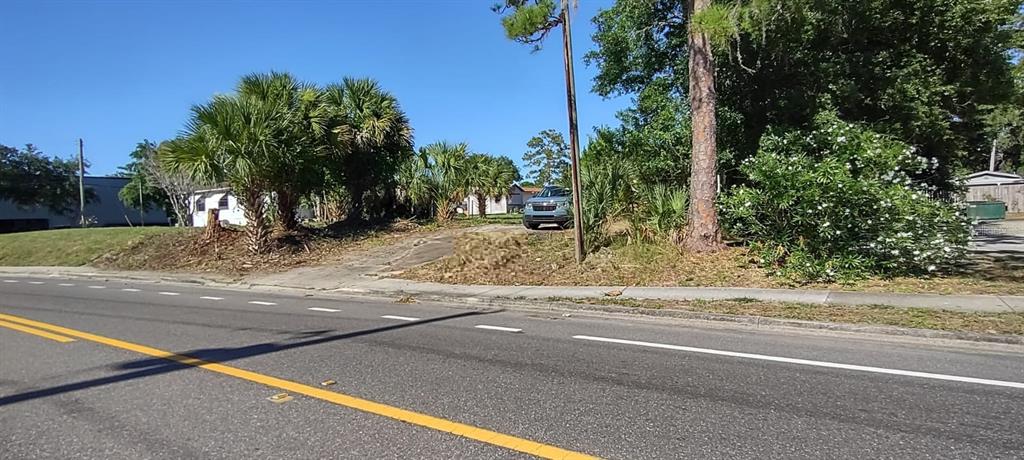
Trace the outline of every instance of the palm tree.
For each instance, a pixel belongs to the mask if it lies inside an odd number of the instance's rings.
[[[403,175],[405,183],[401,185],[413,203],[433,208],[433,214],[438,221],[447,221],[453,218],[456,210],[466,195],[468,186],[467,173],[469,166],[468,146],[464,143],[452,144],[441,141],[420,148],[419,153],[413,157],[403,169],[409,169]]]
[[[489,196],[497,200],[503,196],[507,195],[512,184],[522,178],[518,168],[510,158],[502,156],[494,157],[488,170],[488,178],[486,191]]]
[[[270,229],[265,215],[266,193],[272,185],[275,169],[279,164],[275,156],[281,147],[276,143],[281,137],[278,131],[283,124],[281,118],[286,111],[277,104],[252,98],[232,96],[215,96],[210,103],[193,106],[192,115],[185,128],[183,137],[168,143],[161,150],[162,159],[168,167],[185,173],[204,182],[227,182],[243,205],[249,251],[255,254],[267,252],[270,247]]]
[[[495,168],[495,162],[493,157],[483,154],[472,154],[467,158],[466,179],[466,184],[467,188],[475,197],[478,209],[478,214],[485,217],[487,206],[487,199],[490,194],[491,188],[491,178],[492,172]]]
[[[351,202],[349,213],[349,219],[362,220],[365,210],[364,197],[371,188],[378,186],[390,189],[399,166],[413,154],[413,131],[406,116],[395,97],[381,88],[375,80],[345,78],[341,83],[328,86],[323,95],[331,121],[330,145],[337,161],[331,169],[332,178],[347,189]]]
[[[281,125],[272,131],[280,138],[273,140],[277,150],[270,158],[276,165],[270,178],[271,186],[277,201],[277,222],[284,230],[295,230],[298,226],[295,212],[299,199],[323,184],[322,163],[325,146],[324,138],[328,131],[328,112],[322,92],[314,85],[301,82],[286,73],[272,72],[268,74],[250,74],[243,77],[237,87],[239,98],[253,99],[259,103],[275,107],[283,111],[277,119]]]
[[[510,158],[504,157],[494,157],[483,154],[473,154],[468,159],[467,187],[474,194],[478,207],[479,216],[486,216],[487,200],[491,198],[498,199],[507,194],[512,183],[521,177],[517,168]]]

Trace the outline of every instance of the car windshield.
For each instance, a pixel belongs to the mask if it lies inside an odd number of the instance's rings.
[[[541,197],[559,197],[568,196],[568,191],[560,187],[546,187],[536,196]]]

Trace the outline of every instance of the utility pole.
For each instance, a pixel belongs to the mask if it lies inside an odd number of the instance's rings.
[[[994,172],[996,167],[997,149],[997,141],[993,138],[990,156],[990,160],[989,171]]]
[[[84,212],[85,210],[84,181],[84,142],[80,137],[79,142],[79,178],[80,212],[80,224],[83,229],[86,225],[86,220]]]
[[[140,202],[139,207],[140,224],[143,228],[145,224],[144,219],[144,212],[143,189],[140,175],[139,186],[139,196]]]
[[[568,110],[571,162],[572,197],[574,218],[573,224],[575,235],[575,257],[578,266],[582,264],[585,256],[584,239],[584,233],[582,223],[582,202],[579,169],[579,143],[573,62],[571,35],[570,16],[568,1],[563,0],[562,5],[563,54],[565,67],[566,89]]]

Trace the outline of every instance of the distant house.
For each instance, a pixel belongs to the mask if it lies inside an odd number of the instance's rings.
[[[525,201],[541,191],[542,187],[524,187],[514,182],[510,187],[508,193],[500,197],[487,197],[486,210],[487,214],[501,214],[513,212],[522,212]],[[461,207],[463,213],[470,216],[479,214],[479,206],[475,194],[470,194],[463,202]]]
[[[190,201],[190,209],[193,225],[197,227],[205,227],[207,222],[207,213],[212,209],[218,209],[218,221],[229,224],[243,226],[247,223],[244,213],[244,208],[228,186],[195,191]],[[312,211],[307,208],[298,207],[298,219],[306,219],[314,217]],[[269,196],[266,201],[270,204]]]
[[[967,193],[966,200],[971,201],[990,201],[994,200],[1005,202],[1008,213],[1024,213],[1024,177],[1010,173],[995,171],[983,171],[967,176]]]
[[[169,225],[169,219],[164,209],[152,207],[140,215],[139,209],[125,206],[117,196],[120,191],[131,179],[124,177],[96,176],[84,176],[83,181],[84,187],[92,192],[94,199],[86,203],[84,213],[90,226],[106,227],[110,226]],[[80,227],[80,218],[76,202],[73,211],[62,215],[41,206],[22,208],[7,200],[0,200],[0,233],[73,227]]]

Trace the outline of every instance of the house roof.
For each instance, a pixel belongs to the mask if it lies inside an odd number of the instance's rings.
[[[967,186],[996,185],[1024,184],[1024,178],[1019,175],[1010,173],[995,171],[981,171],[967,176]]]

